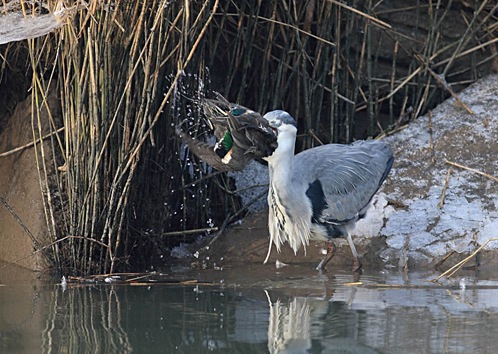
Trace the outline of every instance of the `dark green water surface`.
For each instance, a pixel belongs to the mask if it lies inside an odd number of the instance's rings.
[[[113,283],[60,285],[60,281],[40,281],[36,274],[11,266],[0,271],[0,353],[495,353],[498,349],[498,281],[480,280],[477,274],[467,274],[456,277],[453,284],[447,281],[437,285],[424,281],[433,278],[436,274],[387,272],[365,272],[356,280],[350,272],[318,272],[307,266],[289,266],[278,270],[274,266],[249,264],[228,270],[194,271],[168,274],[157,278],[204,281],[206,285],[154,284],[119,284]],[[349,284],[357,281],[362,284]]]

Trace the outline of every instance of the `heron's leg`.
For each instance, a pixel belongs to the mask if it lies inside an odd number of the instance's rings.
[[[358,253],[353,242],[351,235],[348,230],[347,236],[347,240],[351,250],[354,258],[353,267],[353,271],[355,271],[355,272],[361,269],[362,267],[362,263]]]
[[[335,253],[336,247],[334,243],[330,241],[328,242],[327,243],[327,253],[323,259],[321,261],[316,268],[316,270],[319,270],[324,269],[327,264],[333,257]]]

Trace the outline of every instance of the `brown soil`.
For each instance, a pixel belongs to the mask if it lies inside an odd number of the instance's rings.
[[[268,221],[267,210],[259,213],[251,214],[240,224],[232,226],[225,232],[206,250],[206,245],[213,239],[208,239],[202,246],[196,245],[191,246],[192,253],[199,251],[199,258],[192,257],[187,260],[193,267],[233,267],[243,263],[262,263],[267,256],[269,241]],[[322,251],[326,250],[326,242],[311,241],[305,252],[301,247],[296,256],[287,243],[283,245],[279,254],[273,245],[272,250],[268,263],[275,264],[277,260],[286,264],[302,264],[315,268],[323,257]],[[372,238],[367,241],[363,240],[359,242],[353,237],[358,251],[362,258],[364,266],[370,268],[378,268],[382,266],[380,259],[378,255],[386,246],[384,237]],[[348,269],[353,267],[353,259],[348,245],[345,239],[336,239],[334,242],[336,246],[336,251],[335,255],[326,267],[330,269]]]
[[[20,219],[31,232],[37,240],[42,241],[47,239],[47,231],[41,190],[35,155],[35,149],[33,147],[0,158],[0,194],[10,206]],[[7,262],[13,262],[22,258],[33,252],[34,248],[33,242],[20,224],[6,207],[0,202],[0,260]],[[14,111],[8,118],[0,116],[0,121],[4,122],[0,137],[0,153],[6,152],[33,141],[31,119],[31,96],[17,105]],[[39,269],[45,266],[43,259],[39,255],[22,260],[17,264],[32,269]],[[44,108],[40,113],[40,122],[49,122],[47,112]],[[55,95],[51,95],[48,101],[50,107],[57,107]],[[50,142],[45,142],[45,155],[51,156]],[[50,131],[46,123],[41,129],[44,135]],[[36,146],[39,154],[40,147]]]

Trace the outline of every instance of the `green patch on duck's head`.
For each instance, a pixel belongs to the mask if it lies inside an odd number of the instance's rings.
[[[231,111],[231,114],[235,116],[239,116],[245,113],[246,111],[246,109],[240,108],[236,108]]]

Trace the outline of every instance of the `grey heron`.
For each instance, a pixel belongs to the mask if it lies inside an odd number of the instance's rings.
[[[307,246],[310,240],[321,240],[329,242],[328,252],[316,269],[323,269],[334,255],[335,246],[332,240],[337,237],[346,237],[354,258],[353,270],[359,270],[362,264],[351,237],[350,231],[358,220],[364,216],[372,198],[387,176],[393,163],[393,156],[391,148],[381,141],[358,141],[349,145],[337,144],[329,144],[309,149],[294,155],[297,127],[296,121],[285,111],[277,110],[265,114],[264,118],[268,119],[270,126],[277,131],[278,148],[266,159],[269,165],[270,183],[268,196],[270,244],[265,264],[268,260],[273,242],[279,252],[282,244],[287,241],[296,254],[301,245]]]
[[[258,113],[243,106],[230,103],[221,96],[215,100],[202,100],[203,109],[209,125],[218,140],[215,146],[197,140],[182,132],[178,126],[176,132],[195,155],[208,164],[220,171],[238,171],[244,169],[251,159],[259,160],[270,155],[277,148],[276,135],[269,125],[269,122]]]

